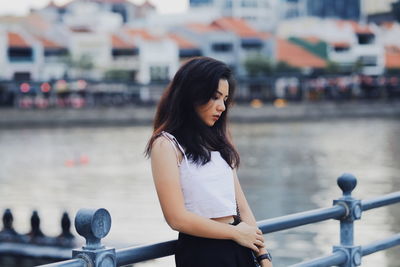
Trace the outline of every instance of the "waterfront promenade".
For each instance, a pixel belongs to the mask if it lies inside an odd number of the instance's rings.
[[[400,101],[382,101],[335,102],[324,102],[288,103],[279,107],[270,103],[257,107],[253,107],[249,104],[236,104],[231,111],[231,122],[274,122],[297,121],[317,121],[330,119],[349,118],[366,118],[373,117],[400,118]],[[104,108],[60,109],[18,109],[12,108],[0,109],[0,128],[47,127],[88,126],[117,126],[148,125],[152,123],[155,111],[155,106],[140,106]]]

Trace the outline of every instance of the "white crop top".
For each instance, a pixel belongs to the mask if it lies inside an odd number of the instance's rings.
[[[235,194],[233,172],[231,168],[221,156],[219,151],[211,151],[211,158],[209,162],[204,165],[199,166],[187,158],[184,150],[173,135],[166,132],[160,133],[169,140],[174,148],[176,153],[178,154],[176,147],[182,152],[184,164],[178,161],[178,165],[180,173],[180,181],[185,203],[184,203],[187,210],[201,216],[209,218],[218,218],[233,215],[237,215]]]

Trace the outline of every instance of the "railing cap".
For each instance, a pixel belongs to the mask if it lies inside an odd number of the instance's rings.
[[[100,239],[104,237],[109,233],[111,226],[111,217],[109,213],[106,209],[100,208],[102,209],[80,209],[77,213],[75,220],[75,227],[77,232],[86,239],[86,249],[99,249],[105,247],[100,244]]]
[[[355,176],[351,174],[347,173],[343,173],[337,180],[337,183],[340,188],[341,188],[344,197],[349,197],[356,186],[357,184],[357,180]]]

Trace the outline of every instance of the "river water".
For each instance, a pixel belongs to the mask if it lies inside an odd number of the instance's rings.
[[[26,233],[29,229],[29,218],[33,209],[37,209],[42,219],[41,226],[46,235],[54,236],[60,232],[60,218],[64,209],[73,217],[79,208],[107,208],[112,215],[112,228],[104,243],[118,248],[133,245],[161,241],[177,237],[176,233],[169,229],[162,216],[152,181],[150,163],[142,154],[151,130],[149,126],[130,127],[59,128],[43,129],[13,129],[0,131],[0,211],[10,207],[14,215],[14,226],[19,233]],[[400,121],[392,119],[342,119],[315,122],[266,123],[252,124],[233,124],[231,129],[243,163],[238,173],[243,188],[257,220],[264,219],[331,205],[333,199],[340,197],[341,192],[336,183],[336,178],[346,171],[358,177],[358,184],[352,195],[364,199],[400,190]],[[329,254],[333,246],[339,243],[339,222],[333,220],[266,235],[267,245],[274,257],[274,267],[285,266],[304,260]],[[355,244],[364,245],[400,232],[400,205],[373,210],[363,213],[362,220],[355,223]],[[362,266],[376,266],[399,267],[399,247],[364,257]],[[172,256],[136,266],[174,266]]]

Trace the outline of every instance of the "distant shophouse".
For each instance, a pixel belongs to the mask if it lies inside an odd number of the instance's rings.
[[[247,59],[262,58],[267,58],[272,61],[270,62],[275,61],[274,52],[275,48],[275,43],[274,39],[272,35],[268,33],[258,31],[243,19],[234,18],[230,17],[224,17],[216,20],[211,23],[211,25],[220,29],[227,32],[231,32],[235,34],[238,49],[237,50],[238,74],[241,75],[246,75],[247,73],[244,67],[244,64]]]
[[[126,28],[122,31],[131,38],[138,47],[138,70],[136,80],[141,83],[158,82],[164,82],[170,80],[179,67],[179,47],[175,42],[166,36],[158,36],[145,29],[131,28]]]
[[[28,33],[19,27],[5,27],[0,30],[0,52],[1,56],[0,67],[2,71],[0,74],[0,79],[11,80],[35,80],[40,78],[40,67],[43,60],[43,49],[39,42],[36,40]]]
[[[180,64],[182,64],[189,59],[193,57],[203,56],[203,53],[199,45],[188,39],[184,37],[180,34],[174,33],[170,33],[169,32],[168,37],[169,38],[176,43],[179,49],[179,60]]]
[[[239,76],[247,74],[244,65],[244,61],[251,57],[273,57],[273,41],[268,34],[258,32],[245,21],[242,19],[224,17],[213,21],[209,24],[192,23],[174,28],[173,32],[181,35],[199,45],[203,55],[215,58],[228,64],[234,71]]]
[[[44,37],[39,37],[39,36],[35,38],[37,38],[41,45],[43,53],[43,60],[41,69],[40,80],[45,81],[54,80],[62,78],[67,74],[68,66],[66,61],[68,54],[68,50],[67,46],[58,41],[54,40]]]
[[[338,64],[345,69],[349,70],[358,66],[363,74],[370,75],[379,75],[383,73],[385,69],[385,55],[384,46],[379,37],[375,27],[368,25],[363,25],[353,21],[312,18],[300,18],[298,19],[289,21],[282,23],[278,31],[279,36],[289,39],[290,37],[307,38],[311,37],[322,41],[326,43],[327,51],[327,55],[326,59]]]
[[[279,5],[279,1],[273,0],[189,0],[189,6],[191,10],[200,10],[198,11],[207,10],[213,11],[215,10],[219,13],[219,17],[232,17],[244,20],[253,27],[259,30],[266,31],[270,31],[274,29],[279,18],[279,14],[278,9]]]
[[[111,33],[110,35],[112,46],[111,55],[112,55],[110,64],[108,69],[104,75],[104,79],[115,79],[122,78],[127,81],[133,82],[136,81],[137,75],[139,71],[139,48],[135,42],[130,38],[123,34],[119,32],[117,33]]]
[[[385,49],[385,66],[388,71],[395,70],[400,71],[400,23],[396,22],[391,22],[389,23],[385,23],[380,26],[382,27],[377,28],[379,38],[383,44]]]
[[[238,66],[238,62],[237,53],[238,48],[237,41],[233,32],[224,31],[217,27],[213,26],[209,24],[195,23],[191,23],[186,25],[177,27],[173,29],[173,32],[180,35],[198,45],[200,48],[203,55],[215,58],[219,60],[223,61],[230,66],[233,70],[237,70]]]
[[[156,10],[155,6],[148,1],[145,1],[141,4],[135,4],[127,0],[72,0],[63,5],[58,5],[52,1],[44,8],[36,11],[37,12],[55,21],[61,22],[65,22],[71,19],[71,14],[76,13],[76,10],[80,10],[81,12],[85,12],[89,9],[96,8],[98,12],[111,14],[110,16],[114,15],[120,19],[123,24],[130,23],[139,19],[142,19],[146,17],[150,14],[154,14]],[[89,18],[96,20],[96,17]]]

